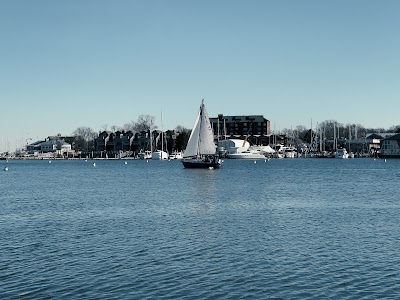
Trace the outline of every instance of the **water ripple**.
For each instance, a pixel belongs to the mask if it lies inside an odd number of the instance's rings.
[[[99,161],[96,169],[81,161],[56,161],[50,165],[43,162],[13,162],[13,173],[1,174],[0,221],[0,299],[285,299],[397,299],[400,294],[400,272],[399,237],[400,207],[397,184],[400,162],[394,161],[380,165],[361,159],[346,162],[334,160],[297,159],[293,160],[274,160],[254,166],[246,161],[226,161],[222,170],[184,170],[179,162],[152,162],[132,161],[128,166],[116,161]]]

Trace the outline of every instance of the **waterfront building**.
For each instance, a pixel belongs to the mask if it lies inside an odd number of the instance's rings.
[[[55,152],[60,151],[60,153],[65,153],[63,152],[71,151],[71,144],[69,144],[65,142],[62,140],[47,140],[47,141],[40,143],[40,152],[46,153],[49,152]]]
[[[131,150],[132,143],[135,136],[132,131],[126,131],[128,132],[120,131],[113,132],[107,131],[99,132],[99,136],[94,140],[95,147],[95,151],[99,152],[106,151],[111,151],[116,152],[123,151],[127,151]]]
[[[46,141],[40,140],[26,145],[26,150],[27,154],[33,154],[41,151],[41,144],[45,142]]]
[[[109,138],[106,146],[106,150],[109,151],[113,151],[117,152],[122,151],[127,151],[131,150],[131,145],[134,138],[134,135],[132,131],[125,132],[117,131],[115,133],[111,133],[109,134]]]
[[[26,145],[26,154],[29,156],[33,155],[38,156],[41,154],[49,154],[53,156],[59,156],[57,157],[68,155],[68,153],[73,153],[71,145],[63,140],[64,139],[59,139],[55,137],[49,137],[42,141],[37,141]]]
[[[210,118],[210,122],[214,133],[215,139],[232,139],[239,138],[248,140],[251,144],[266,145],[269,143],[270,129],[270,121],[268,120],[262,115],[224,116],[223,114],[219,114],[217,118]]]
[[[106,151],[106,149],[107,143],[109,139],[109,135],[112,133],[109,131],[101,131],[103,132],[99,132],[99,136],[94,140],[94,147],[96,152],[99,152]]]
[[[386,158],[400,158],[400,134],[396,134],[381,141],[380,149],[378,153],[379,157]]]
[[[160,130],[154,130],[150,132],[150,130],[133,133],[131,130],[126,132],[122,131],[113,132],[107,131],[99,132],[99,136],[94,141],[94,156],[101,156],[105,151],[109,155],[114,155],[120,152],[132,152],[133,154],[145,151],[151,151],[157,149],[161,149],[161,147],[170,152],[179,150],[177,147],[177,138],[181,135],[173,131],[169,130],[162,134]],[[163,136],[163,142],[161,139]]]
[[[323,148],[325,149],[335,151],[335,145],[337,145],[337,148],[346,148],[348,152],[353,153],[357,156],[375,156],[381,150],[382,144],[384,140],[389,140],[397,134],[389,131],[385,133],[367,133],[360,137],[349,139],[343,138],[339,138],[335,140],[331,139],[327,139],[323,141]],[[388,145],[389,141],[384,144]]]
[[[151,136],[150,130],[143,130],[145,131],[136,132],[132,141],[131,148],[131,150],[137,153],[141,151],[147,151],[145,150],[151,151],[153,148],[151,144],[154,139],[155,138],[150,138]]]

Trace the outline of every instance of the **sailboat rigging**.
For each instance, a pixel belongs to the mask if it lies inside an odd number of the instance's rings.
[[[152,159],[155,160],[164,160],[168,159],[169,156],[167,152],[165,151],[164,150],[164,141],[163,122],[163,115],[161,111],[161,130],[160,134],[157,138],[157,140],[160,138],[161,138],[161,150],[156,149],[156,151],[152,152]],[[157,141],[156,143],[157,146]]]
[[[202,100],[199,111],[196,118],[186,149],[183,156],[182,162],[185,168],[219,168],[221,165],[221,161],[216,153],[216,147],[214,143],[214,137],[210,122],[209,117],[204,104],[204,100]]]

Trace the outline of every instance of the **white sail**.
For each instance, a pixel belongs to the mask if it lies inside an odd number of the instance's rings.
[[[196,118],[191,134],[188,141],[186,149],[185,149],[183,157],[185,158],[188,157],[197,156],[198,154],[199,135],[200,127],[200,121],[201,107]]]
[[[202,108],[201,121],[200,130],[199,137],[200,135],[199,146],[199,154],[202,155],[214,155],[216,152],[216,147],[214,143],[214,137],[209,118],[208,114],[205,107],[203,103],[202,104]]]
[[[191,133],[186,149],[184,153],[184,158],[202,155],[214,155],[216,151],[213,135],[209,118],[203,102],[202,102]]]

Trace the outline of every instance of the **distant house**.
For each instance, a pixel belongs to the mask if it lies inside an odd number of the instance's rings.
[[[72,152],[72,149],[71,144],[67,143],[63,140],[59,139],[50,139],[48,138],[44,141],[37,141],[26,146],[26,151],[28,154],[49,153],[54,153],[54,154],[63,156],[65,153]]]
[[[26,150],[27,154],[33,154],[41,151],[41,144],[45,142],[46,141],[37,141],[26,145]]]
[[[142,131],[135,133],[134,137],[132,140],[132,145],[131,143],[132,151],[141,152],[139,151],[151,150],[152,146],[151,145],[150,132],[149,130],[147,131]]]
[[[387,133],[367,133],[364,137],[350,140],[346,143],[350,143],[350,149],[352,152],[359,153],[365,152],[375,156],[380,151],[382,142],[383,140],[388,139],[396,135],[396,133],[389,132]]]
[[[395,135],[395,133],[366,133],[364,136],[356,138],[348,139],[337,139],[336,143],[337,143],[338,147],[344,147],[350,152],[358,154],[367,154],[374,155],[378,152],[381,147],[381,143],[384,139],[389,138]],[[325,142],[328,146],[333,148],[335,144],[335,140],[326,140]]]
[[[380,149],[378,153],[379,157],[386,158],[400,158],[400,134],[396,134],[381,141]]]
[[[131,131],[118,131],[114,132],[104,131],[99,133],[99,136],[95,140],[95,152],[101,152],[105,151],[110,152],[128,151],[132,150],[132,144],[135,137],[134,133]]]
[[[95,139],[95,151],[100,152],[104,151],[106,150],[106,146],[109,139],[109,134],[112,132],[106,131],[102,131],[104,132],[99,132],[99,136]]]
[[[40,148],[41,152],[55,152],[59,149],[61,149],[61,144],[59,141],[55,140],[49,140],[40,144]]]
[[[109,134],[109,138],[106,146],[106,150],[108,151],[112,151],[116,152],[121,151],[127,151],[131,150],[131,145],[134,135],[131,131],[125,132],[117,131],[114,133]]]

